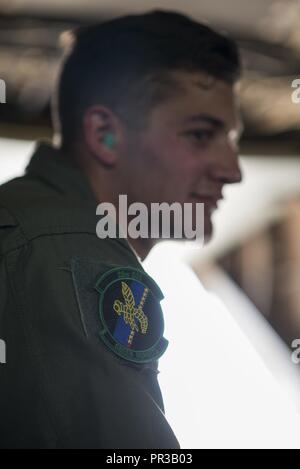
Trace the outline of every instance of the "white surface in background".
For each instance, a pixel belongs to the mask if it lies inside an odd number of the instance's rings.
[[[160,372],[159,378],[165,402],[167,418],[174,430],[183,448],[300,448],[300,436],[299,432],[300,418],[292,395],[285,393],[289,383],[282,381],[281,386],[266,366],[263,360],[220,300],[205,291],[194,273],[165,246],[161,244],[150,255],[144,265],[145,269],[159,284],[165,296],[162,304],[165,316],[165,337],[170,340],[169,347],[160,361]],[[247,317],[252,331],[261,327],[260,318],[254,314]],[[260,330],[260,337],[271,343],[272,329],[265,323],[265,329]],[[282,353],[282,361],[289,360],[279,345],[274,356],[273,361]],[[269,351],[271,355],[278,340],[274,337],[274,342]]]
[[[4,139],[0,138],[0,184],[1,184],[15,177],[19,176],[23,174],[26,167],[32,154],[35,145],[33,142],[19,141]]]

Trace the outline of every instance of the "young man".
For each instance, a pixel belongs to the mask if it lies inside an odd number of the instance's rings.
[[[222,196],[223,185],[241,181],[237,143],[241,128],[235,90],[241,68],[236,44],[207,27],[177,13],[157,11],[143,15],[123,17],[106,23],[78,30],[62,66],[53,108],[57,146],[42,144],[38,147],[24,176],[0,187],[0,336],[6,343],[7,361],[0,366],[0,448],[178,448],[179,444],[164,415],[163,403],[157,379],[159,358],[167,348],[160,305],[162,294],[156,284],[144,271],[141,263],[157,240],[150,238],[100,238],[96,234],[98,203],[109,202],[118,209],[118,196],[125,193],[129,204],[139,202],[148,207],[153,203],[205,203],[205,235],[208,240],[212,234],[211,215]]]

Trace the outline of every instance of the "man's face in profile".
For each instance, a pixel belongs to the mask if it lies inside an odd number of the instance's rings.
[[[222,189],[227,184],[240,182],[241,176],[238,158],[238,141],[241,130],[241,125],[236,101],[235,87],[222,81],[215,80],[201,73],[176,72],[177,77],[184,90],[179,92],[177,96],[155,107],[150,114],[147,128],[130,139],[128,149],[128,169],[131,200],[142,202],[148,205],[152,202],[182,203],[193,203],[194,210],[196,203],[205,203],[205,239],[210,240],[213,230],[212,215],[222,197]],[[193,210],[193,223],[195,214]]]

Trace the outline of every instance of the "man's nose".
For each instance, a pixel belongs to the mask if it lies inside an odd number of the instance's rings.
[[[215,161],[215,163],[212,168],[213,177],[218,180],[224,184],[231,184],[240,183],[242,180],[242,171],[240,166],[239,155],[238,150],[228,147]]]

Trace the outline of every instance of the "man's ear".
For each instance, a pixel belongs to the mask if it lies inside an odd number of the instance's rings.
[[[109,109],[102,106],[93,106],[86,110],[83,117],[83,132],[84,140],[90,152],[98,161],[106,166],[112,166],[117,162],[118,154],[118,146],[121,132],[120,127],[120,121]]]

